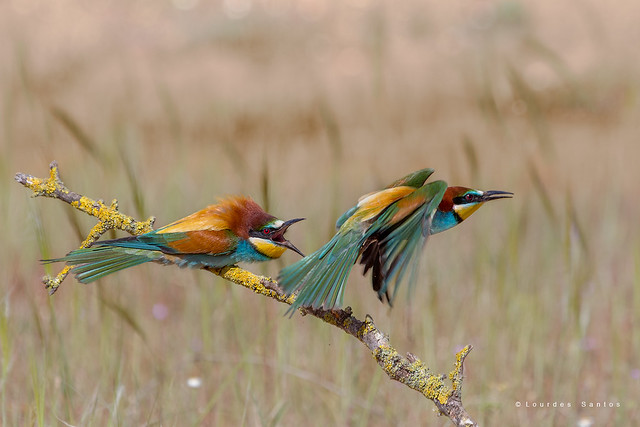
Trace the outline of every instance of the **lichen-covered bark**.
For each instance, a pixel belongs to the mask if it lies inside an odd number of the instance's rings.
[[[419,392],[435,403],[441,414],[448,416],[456,426],[477,426],[462,405],[462,389],[464,360],[471,350],[471,346],[466,346],[456,356],[454,368],[449,374],[450,386],[445,383],[447,376],[434,374],[424,363],[411,353],[403,356],[392,346],[388,337],[375,326],[372,318],[368,316],[362,321],[353,316],[349,306],[345,309],[327,310],[304,308],[299,309],[303,315],[312,315],[356,338],[368,348],[377,362],[391,379],[398,381]],[[50,163],[50,176],[45,180],[21,173],[16,173],[15,180],[33,191],[33,196],[45,196],[59,199],[92,216],[99,220],[79,247],[87,247],[94,243],[102,234],[112,229],[119,229],[137,235],[151,231],[155,217],[141,222],[119,212],[116,199],[108,207],[101,200],[97,201],[68,190],[60,179],[56,161]],[[236,266],[232,266],[219,269],[205,268],[209,271],[229,281],[250,289],[254,292],[290,305],[295,301],[295,295],[287,297],[279,288],[277,282],[270,278],[253,274]],[[55,277],[44,276],[43,281],[50,294],[54,294],[71,269],[67,266]]]
[[[80,244],[80,248],[88,247],[99,239],[101,235],[110,230],[117,229],[136,235],[151,231],[155,218],[151,217],[145,221],[141,222],[135,220],[131,217],[118,212],[117,200],[113,200],[110,206],[106,206],[102,200],[94,200],[69,190],[60,179],[57,162],[53,161],[50,165],[50,171],[49,178],[43,179],[22,173],[16,173],[15,180],[33,191],[33,197],[42,196],[56,198],[70,204],[75,208],[96,218],[100,221],[93,227],[84,241]],[[45,276],[43,282],[51,295],[55,293],[62,282],[67,276],[71,269],[66,265],[55,277]]]

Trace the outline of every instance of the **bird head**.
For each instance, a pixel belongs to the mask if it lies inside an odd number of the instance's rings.
[[[466,219],[488,201],[512,197],[514,193],[502,191],[484,191],[457,186],[447,188],[441,201],[433,217],[431,225],[431,235],[453,227]]]
[[[259,225],[252,226],[249,231],[249,240],[258,252],[270,258],[277,258],[281,256],[287,248],[304,257],[303,253],[284,237],[284,234],[291,225],[304,219],[305,218],[297,218],[285,221],[272,217],[267,223]]]

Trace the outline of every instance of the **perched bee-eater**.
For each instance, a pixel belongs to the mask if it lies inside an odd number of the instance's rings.
[[[292,243],[285,239],[284,234],[290,225],[304,219],[300,218],[283,221],[267,213],[256,202],[246,197],[237,196],[228,198],[159,229],[142,235],[97,242],[92,247],[79,249],[72,251],[62,258],[48,260],[44,262],[64,261],[74,266],[72,271],[80,282],[88,283],[120,270],[150,261],[166,264],[176,264],[181,267],[191,267],[195,268],[210,267],[218,268],[233,265],[239,262],[259,262],[279,258],[288,248],[304,256]]]
[[[372,285],[382,303],[386,300],[391,305],[399,284],[411,268],[411,282],[414,282],[419,257],[428,236],[449,229],[462,222],[487,201],[510,197],[513,193],[502,191],[483,191],[461,187],[448,187],[444,180],[424,184],[434,169],[423,169],[398,180],[382,190],[362,196],[356,205],[344,213],[336,223],[337,232],[333,238],[316,252],[285,268],[280,273],[278,284],[288,295],[298,292],[295,302],[289,309],[289,313],[301,306],[329,309],[340,308],[343,302],[344,287],[351,268],[359,258],[364,268],[363,275],[372,270]],[[393,294],[389,294],[390,284],[394,285]]]

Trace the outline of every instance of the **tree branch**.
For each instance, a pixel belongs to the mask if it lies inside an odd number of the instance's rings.
[[[110,230],[117,229],[136,235],[145,233],[153,230],[152,226],[156,218],[152,217],[143,222],[136,221],[131,217],[118,212],[117,200],[113,200],[110,206],[106,206],[102,200],[93,200],[67,189],[60,179],[57,162],[53,161],[50,165],[50,176],[46,180],[22,173],[15,174],[15,180],[33,191],[32,197],[42,196],[54,198],[61,200],[81,211],[97,218],[99,222],[92,229],[85,240],[81,243],[80,248],[86,248],[99,239],[101,235]],[[67,266],[54,278],[45,275],[43,282],[50,295],[54,294],[71,269]]]
[[[462,386],[464,361],[472,348],[469,344],[457,353],[454,368],[448,375],[451,385],[444,384],[447,376],[434,374],[424,363],[411,353],[403,357],[391,344],[388,336],[378,329],[369,315],[362,321],[353,316],[351,307],[345,309],[329,310],[303,308],[299,309],[303,315],[311,315],[342,330],[362,342],[369,350],[377,362],[390,378],[402,383],[408,387],[419,392],[434,402],[441,414],[447,416],[456,426],[476,426],[477,424],[468,414],[462,404]],[[119,212],[116,199],[112,201],[110,206],[105,205],[102,200],[93,200],[67,189],[59,177],[58,166],[55,161],[50,164],[50,176],[45,180],[21,173],[16,173],[15,180],[33,191],[33,197],[42,196],[55,198],[70,204],[77,209],[97,218],[99,221],[79,247],[88,247],[108,230],[117,229],[136,235],[151,231],[155,217],[140,222]],[[235,266],[218,269],[210,268],[205,269],[229,281],[247,288],[257,293],[290,305],[295,301],[295,294],[287,297],[278,286],[277,282],[269,277],[259,276]],[[56,291],[71,269],[67,265],[56,277],[44,276],[43,282],[51,295]]]

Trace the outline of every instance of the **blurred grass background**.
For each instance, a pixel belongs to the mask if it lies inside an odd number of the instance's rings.
[[[345,299],[359,318],[369,312],[401,352],[413,351],[438,373],[451,370],[455,352],[468,343],[475,347],[466,365],[465,406],[483,425],[630,425],[640,420],[640,248],[638,196],[639,114],[638,4],[612,5],[596,2],[412,2],[293,0],[227,0],[210,5],[196,0],[103,2],[12,0],[0,3],[1,195],[0,421],[1,425],[448,425],[420,395],[388,380],[361,344],[312,318],[282,318],[286,308],[208,274],[150,265],[128,270],[86,287],[69,278],[51,299],[39,281],[45,271],[38,259],[62,255],[77,246],[94,221],[58,201],[35,199],[12,179],[18,171],[46,177],[50,160],[58,160],[64,182],[73,190],[94,198],[119,199],[121,210],[142,219],[154,214],[160,226],[201,208],[225,194],[248,193],[280,218],[308,217],[288,234],[304,252],[312,252],[332,235],[334,220],[360,196],[421,167],[435,167],[436,177],[457,185],[514,191],[517,198],[488,205],[455,230],[433,237],[427,246],[422,278],[410,302],[402,294],[392,311],[381,305],[354,268]],[[289,253],[282,261],[249,266],[250,271],[272,275],[297,257]],[[515,408],[516,402],[565,403],[565,408]],[[582,408],[582,402],[619,403],[615,408]]]

